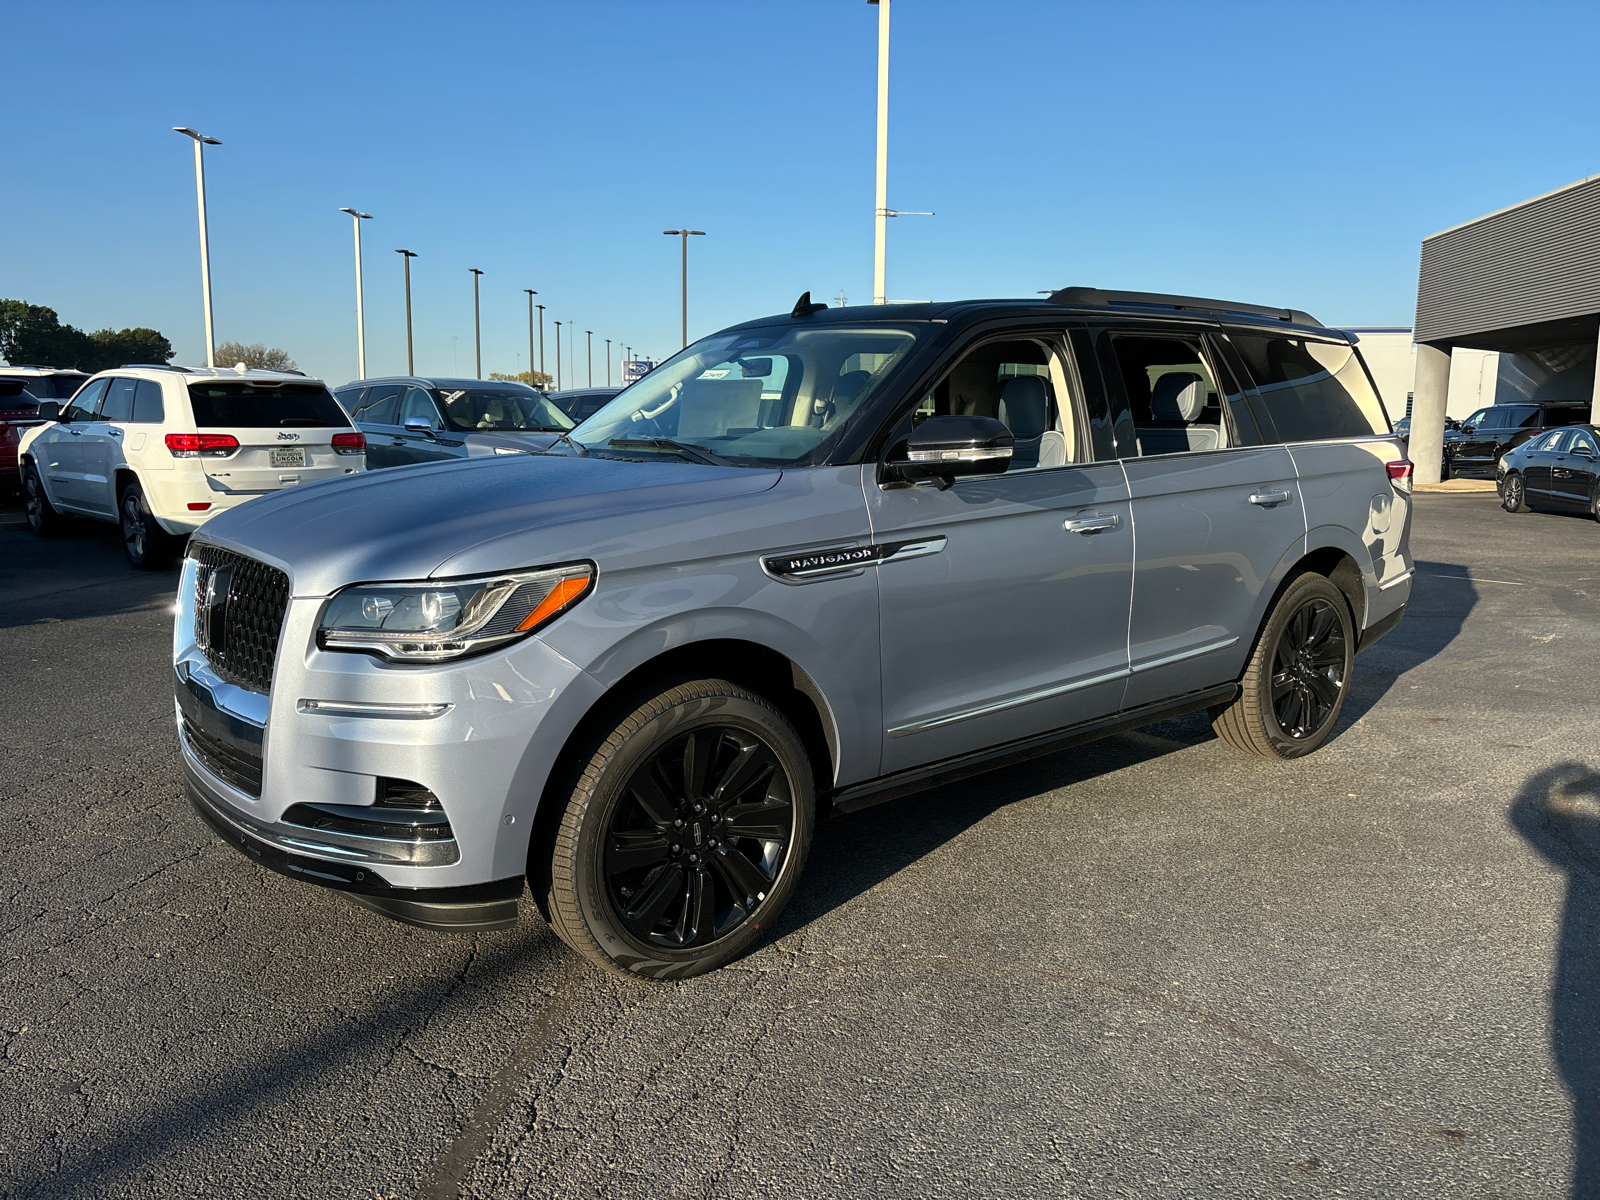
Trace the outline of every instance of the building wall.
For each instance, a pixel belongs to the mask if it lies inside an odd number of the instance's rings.
[[[1410,328],[1357,328],[1352,330],[1359,338],[1358,344],[1391,419],[1397,421],[1408,413],[1408,397],[1413,389],[1416,350]],[[1479,408],[1495,403],[1502,390],[1499,361],[1503,356],[1494,352],[1457,348],[1452,355],[1450,385],[1447,402],[1447,416],[1462,420]],[[1521,397],[1508,390],[1502,399],[1516,399]]]

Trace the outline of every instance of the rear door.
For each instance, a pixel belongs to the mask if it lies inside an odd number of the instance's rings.
[[[221,378],[193,380],[188,389],[196,432],[233,437],[238,447],[222,456],[201,455],[200,461],[213,489],[236,495],[259,494],[358,471],[362,465],[362,456],[336,452],[331,443],[335,434],[355,432],[346,415],[326,388],[318,383],[281,382],[274,380]]]
[[[1579,427],[1561,436],[1567,440],[1557,445],[1551,464],[1551,499],[1566,507],[1588,509],[1595,492],[1597,465],[1600,460],[1600,447],[1589,428]]]
[[[1255,625],[1279,561],[1304,538],[1305,522],[1293,461],[1285,447],[1264,444],[1243,403],[1240,386],[1201,327],[1131,324],[1096,328],[1097,355],[1114,400],[1127,416],[1117,423],[1133,430],[1131,445],[1121,436],[1136,538],[1129,637],[1130,675],[1123,707],[1137,708],[1237,678],[1253,641]]]
[[[397,448],[402,445],[398,420],[399,401],[406,385],[394,384],[377,384],[363,389],[358,389],[347,403],[351,410],[351,417],[367,438],[367,465],[371,468],[391,467],[400,464]]]

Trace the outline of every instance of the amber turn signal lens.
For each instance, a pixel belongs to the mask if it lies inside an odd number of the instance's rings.
[[[592,580],[591,575],[561,580],[517,627],[518,633],[533,629],[558,614],[586,592]]]

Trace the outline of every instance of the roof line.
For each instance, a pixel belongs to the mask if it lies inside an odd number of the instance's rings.
[[[1425,242],[1466,227],[1489,219],[1599,180],[1600,175],[1592,175],[1527,199],[1514,203],[1425,236],[1421,241]]]

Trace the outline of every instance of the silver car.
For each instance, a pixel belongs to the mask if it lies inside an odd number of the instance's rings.
[[[541,452],[576,423],[543,393],[518,382],[413,377],[369,379],[337,388],[334,395],[366,437],[368,468],[392,467],[472,457]]]
[[[1159,720],[1204,709],[1222,738],[1245,753],[1291,759],[1319,748],[1336,730],[1356,655],[1399,623],[1410,591],[1410,470],[1352,338],[1296,311],[1178,297],[1067,288],[1047,301],[979,301],[828,310],[804,297],[791,313],[740,324],[690,345],[541,454],[491,457],[300,487],[219,516],[193,538],[180,588],[173,654],[181,752],[193,803],[215,830],[258,862],[400,920],[436,929],[489,929],[514,923],[525,889],[560,936],[592,961],[626,975],[665,980],[710,970],[746,951],[778,917],[799,881],[817,818]]]

